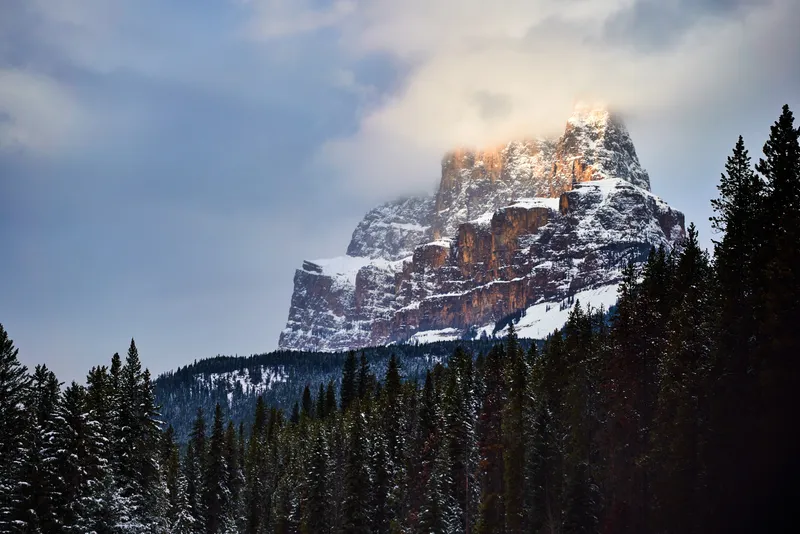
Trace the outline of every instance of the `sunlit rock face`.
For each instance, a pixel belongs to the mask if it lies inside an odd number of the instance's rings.
[[[390,202],[371,210],[357,226],[345,256],[305,262],[296,272],[288,322],[279,339],[280,348],[303,350],[338,350],[403,341],[427,341],[495,333],[497,322],[513,313],[522,316],[516,327],[522,335],[541,337],[560,325],[577,297],[583,304],[612,305],[623,267],[630,261],[643,262],[652,246],[673,247],[684,235],[684,216],[651,193],[649,177],[639,163],[632,140],[621,120],[603,108],[578,107],[568,121],[563,135],[556,139],[519,140],[483,150],[455,150],[443,157],[440,183],[435,196]]]

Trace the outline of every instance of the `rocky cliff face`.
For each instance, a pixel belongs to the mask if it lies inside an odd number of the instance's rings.
[[[402,341],[446,339],[495,333],[503,319],[514,313],[518,318],[517,328],[522,336],[541,337],[562,324],[575,300],[600,306],[613,304],[622,268],[628,261],[643,262],[651,246],[672,246],[684,236],[684,217],[650,192],[649,177],[640,165],[627,130],[617,117],[605,110],[577,108],[560,139],[516,141],[484,151],[457,150],[444,157],[440,185],[435,197],[407,199],[382,205],[369,212],[355,230],[345,257],[307,262],[296,273],[288,323],[280,338],[280,348],[304,350],[337,350]]]

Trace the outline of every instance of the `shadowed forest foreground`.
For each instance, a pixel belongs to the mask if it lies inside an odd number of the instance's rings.
[[[226,421],[219,405],[208,425],[200,410],[187,446],[178,448],[172,428],[162,429],[149,372],[143,371],[133,341],[124,362],[115,354],[110,366],[92,368],[84,385],[73,384],[62,391],[55,375],[40,365],[30,374],[17,360],[17,349],[0,326],[0,532],[283,533],[577,533],[782,531],[798,501],[796,419],[800,342],[800,150],[791,112],[785,106],[754,169],[740,137],[726,165],[713,206],[716,235],[713,258],[700,248],[693,225],[678,250],[653,250],[641,272],[628,268],[619,289],[619,302],[609,322],[604,312],[576,306],[563,330],[554,332],[541,347],[522,350],[513,331],[504,342],[477,356],[457,348],[446,365],[437,364],[421,383],[403,380],[403,362],[392,356],[382,376],[373,375],[368,359],[351,354],[345,361],[340,391],[331,384],[309,384],[289,413],[257,403],[251,426]]]

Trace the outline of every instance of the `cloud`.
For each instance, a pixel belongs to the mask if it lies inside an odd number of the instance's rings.
[[[322,8],[315,8],[309,0],[253,0],[251,4],[254,11],[254,17],[248,31],[252,37],[265,40],[307,33],[337,25],[344,19],[351,14],[356,6],[355,0],[336,0],[329,6]]]
[[[21,151],[50,152],[58,149],[69,143],[81,129],[85,126],[81,110],[70,92],[55,80],[42,74],[16,69],[0,69],[0,151]]]
[[[751,8],[762,7],[769,4],[771,0],[638,0],[618,12],[607,21],[604,30],[607,39],[613,42],[623,43],[646,50],[652,50],[667,46],[679,39],[688,31],[695,27],[704,27],[711,23],[745,16]]]
[[[712,106],[724,96],[753,94],[756,73],[769,77],[782,68],[774,58],[786,56],[787,65],[800,60],[800,41],[796,29],[800,6],[795,0],[705,0],[698,2],[686,0],[503,0],[491,4],[478,0],[362,0],[355,9],[340,12],[335,22],[322,16],[331,9],[309,12],[306,2],[301,19],[325,20],[337,29],[344,61],[355,63],[378,55],[407,72],[400,84],[381,95],[362,111],[356,133],[328,141],[318,154],[319,169],[332,168],[349,190],[375,198],[432,188],[437,178],[436,165],[443,152],[456,146],[483,146],[522,136],[551,134],[560,131],[576,100],[601,101],[629,116],[651,117]]]

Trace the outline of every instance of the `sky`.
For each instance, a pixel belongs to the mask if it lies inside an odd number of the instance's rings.
[[[294,272],[303,260],[343,254],[356,223],[375,204],[402,196],[434,192],[442,154],[453,147],[495,144],[517,137],[558,133],[577,101],[601,102],[623,115],[655,192],[697,224],[705,244],[710,244],[709,203],[728,154],[741,133],[755,159],[784,103],[800,113],[800,2],[789,0],[253,0],[0,0],[0,319],[29,367],[45,362],[63,381],[82,380],[90,366],[107,363],[114,352],[124,353],[133,336],[144,364],[155,374],[217,354],[249,355],[274,349],[288,315]]]

